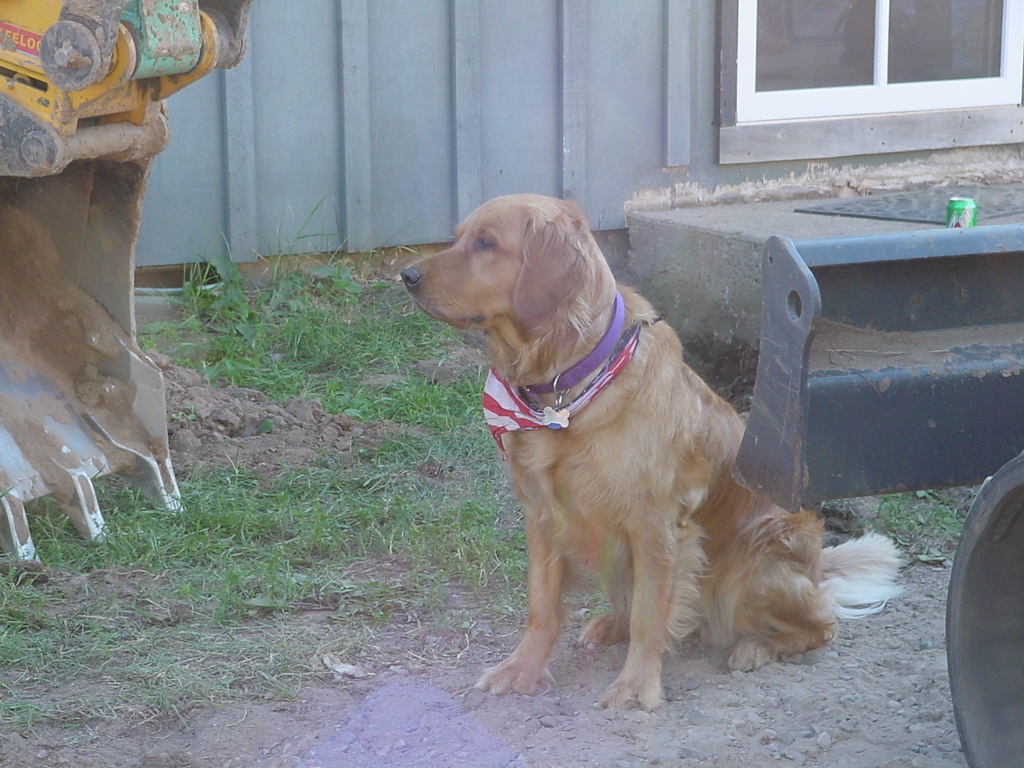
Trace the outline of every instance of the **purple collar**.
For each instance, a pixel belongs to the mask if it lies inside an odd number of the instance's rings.
[[[551,382],[533,385],[523,388],[532,395],[546,394],[558,391],[565,392],[578,384],[597,369],[613,350],[623,330],[625,318],[624,300],[617,290],[614,301],[612,320],[605,334],[589,354],[570,368],[557,375]]]

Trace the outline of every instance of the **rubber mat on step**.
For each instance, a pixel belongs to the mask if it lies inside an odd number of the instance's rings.
[[[978,221],[1024,215],[1024,184],[992,186],[966,185],[947,186],[893,193],[846,198],[795,208],[797,212],[827,215],[914,222],[945,226],[946,205],[951,197],[969,197],[974,199],[978,207]]]

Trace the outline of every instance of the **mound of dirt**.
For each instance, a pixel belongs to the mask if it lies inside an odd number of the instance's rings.
[[[308,466],[329,450],[343,459],[374,448],[386,426],[378,423],[360,423],[345,415],[326,412],[318,399],[292,397],[277,404],[261,391],[233,386],[215,387],[199,373],[176,365],[158,355],[152,355],[163,370],[168,418],[168,434],[172,463],[179,478],[187,477],[203,465],[250,470],[269,478],[286,469]]]

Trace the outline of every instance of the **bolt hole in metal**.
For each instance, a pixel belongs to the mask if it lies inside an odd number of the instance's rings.
[[[799,293],[793,289],[787,296],[787,313],[791,320],[795,322],[800,320],[802,316],[802,300]]]

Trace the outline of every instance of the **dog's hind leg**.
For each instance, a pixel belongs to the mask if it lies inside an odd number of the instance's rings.
[[[605,596],[612,607],[609,611],[597,615],[586,623],[580,635],[580,643],[585,647],[594,647],[612,645],[629,640],[629,622],[633,584],[631,559],[626,542],[617,539],[607,543],[598,567],[598,578]]]
[[[730,669],[749,671],[787,655],[796,655],[826,645],[835,636],[835,615],[830,596],[803,574],[789,573],[788,584],[781,578],[769,589],[753,599],[758,606],[743,619],[743,623],[757,627],[754,632],[738,640],[729,651],[728,662]]]
[[[594,647],[618,644],[629,639],[629,614],[627,608],[619,609],[614,609],[597,615],[584,626],[580,636],[580,643],[585,647]]]
[[[830,642],[835,633],[833,625],[822,625],[817,627],[791,632],[755,635],[748,635],[733,645],[729,652],[728,663],[730,670],[752,671],[770,662],[775,661],[785,656],[797,655],[823,646]]]

